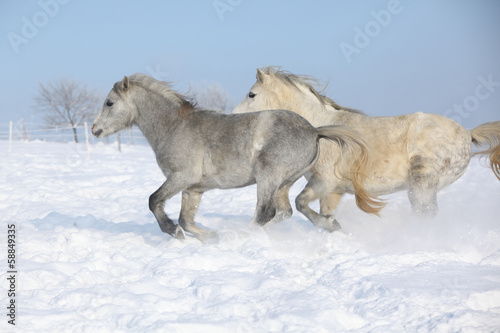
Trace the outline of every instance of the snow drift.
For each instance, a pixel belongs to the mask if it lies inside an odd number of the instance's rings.
[[[207,192],[202,199],[196,221],[204,227],[217,230],[220,238],[205,245],[190,237],[181,242],[161,232],[148,207],[148,197],[165,180],[148,146],[125,146],[120,154],[112,147],[100,144],[93,147],[89,158],[81,145],[37,142],[15,142],[13,153],[7,154],[7,143],[1,142],[0,181],[1,239],[7,240],[7,224],[17,224],[17,316],[15,328],[8,324],[5,314],[0,330],[50,332],[140,332],[390,332],[449,332],[500,332],[500,184],[491,171],[475,157],[464,176],[439,194],[440,213],[435,219],[422,221],[412,217],[410,205],[404,192],[388,196],[389,204],[382,212],[383,218],[368,216],[357,209],[352,196],[345,197],[338,208],[338,219],[343,228],[340,232],[328,233],[314,227],[296,211],[291,219],[265,229],[250,225],[256,201],[255,187]],[[166,212],[174,218],[180,211],[180,195],[166,203]],[[7,248],[3,240],[1,280],[7,286]],[[291,190],[292,201],[306,183],[302,178]],[[9,303],[5,290],[0,297],[4,310]]]

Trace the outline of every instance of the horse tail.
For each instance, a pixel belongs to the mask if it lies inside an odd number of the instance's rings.
[[[469,131],[471,135],[472,142],[478,147],[483,145],[487,145],[490,147],[488,149],[474,153],[474,155],[483,154],[489,154],[490,165],[496,177],[500,180],[500,121],[496,121],[494,122],[489,122],[481,125]]]
[[[367,213],[374,214],[378,216],[380,211],[386,204],[385,202],[376,196],[368,193],[363,186],[365,179],[370,167],[370,159],[369,150],[361,135],[356,130],[341,126],[325,126],[317,128],[318,136],[320,138],[325,138],[336,142],[341,147],[341,158],[344,153],[354,150],[355,145],[359,147],[361,151],[359,158],[353,165],[350,171],[351,175],[350,177],[353,184],[356,203],[361,210]]]

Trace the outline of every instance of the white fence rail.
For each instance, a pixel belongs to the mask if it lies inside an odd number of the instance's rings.
[[[74,130],[72,126],[53,127],[49,127],[45,124],[29,123],[22,120],[17,122],[0,123],[0,140],[9,140],[9,152],[13,151],[13,142],[19,141],[28,142],[32,141],[55,142],[75,142]],[[139,130],[135,128],[124,130],[117,134],[108,137],[102,140],[96,139],[90,132],[90,127],[87,123],[76,127],[76,135],[80,143],[85,143],[88,147],[99,142],[116,145],[119,151],[121,148],[121,144],[137,145],[147,145],[147,141]]]

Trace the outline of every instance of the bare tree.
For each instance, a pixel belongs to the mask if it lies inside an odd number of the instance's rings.
[[[60,79],[47,84],[40,83],[38,94],[35,98],[35,102],[34,109],[44,114],[44,120],[51,126],[69,126],[72,128],[75,142],[78,142],[77,127],[86,121],[92,121],[92,117],[96,114],[98,108],[102,102],[102,97],[97,93],[88,89],[86,84],[65,79]]]
[[[222,88],[218,83],[210,82],[212,83],[206,83],[200,86],[198,85],[191,85],[190,89],[193,93],[195,95],[195,99],[198,105],[202,108],[222,112],[226,112],[230,111],[232,107],[231,107],[227,91]]]

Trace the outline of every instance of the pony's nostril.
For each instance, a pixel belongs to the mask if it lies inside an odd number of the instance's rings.
[[[98,130],[92,133],[96,136],[97,137],[98,137],[102,134],[103,130],[101,129]]]

